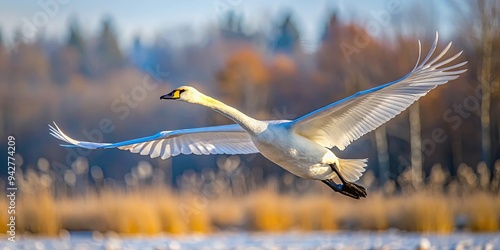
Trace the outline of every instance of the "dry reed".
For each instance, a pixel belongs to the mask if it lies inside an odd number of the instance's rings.
[[[426,186],[419,189],[413,189],[400,183],[402,191],[396,192],[393,185],[386,185],[385,190],[372,188],[367,199],[353,200],[335,193],[319,182],[300,182],[288,177],[280,179],[272,178],[256,185],[250,171],[228,173],[224,170],[203,172],[204,177],[191,172],[181,177],[181,185],[177,190],[160,183],[153,183],[151,177],[154,173],[141,179],[137,176],[132,175],[131,186],[122,187],[104,184],[98,188],[89,184],[81,190],[75,189],[79,182],[92,183],[97,180],[81,180],[85,172],[75,173],[76,180],[68,174],[65,185],[50,180],[56,180],[53,173],[32,170],[18,173],[19,187],[17,218],[17,229],[21,234],[26,232],[45,235],[56,235],[65,231],[82,230],[106,233],[153,235],[163,233],[174,234],[207,233],[225,230],[288,231],[337,230],[341,229],[382,230],[393,228],[410,231],[448,233],[458,228],[481,232],[499,230],[500,198],[496,190],[492,190],[490,185],[471,182],[476,174],[470,167],[462,166],[458,178],[450,180],[436,165]],[[0,229],[5,227],[8,218],[3,212],[0,216]],[[2,195],[0,206],[7,207],[7,199]],[[492,182],[499,181],[493,178]]]

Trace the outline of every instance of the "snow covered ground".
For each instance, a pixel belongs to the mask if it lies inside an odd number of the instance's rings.
[[[199,235],[173,236],[169,235],[150,237],[128,237],[106,236],[84,232],[80,233],[73,233],[61,238],[46,238],[32,237],[19,239],[14,243],[4,240],[0,241],[0,250],[13,249],[27,249],[31,250],[46,249],[73,249],[77,250],[92,249],[152,249],[156,250],[179,249],[357,249],[483,249],[487,250],[500,249],[500,233],[483,234],[465,233],[457,233],[446,235],[406,233],[397,231],[377,232],[362,232],[342,231],[340,232],[311,232],[305,233],[301,232],[279,233],[224,233],[209,235]]]

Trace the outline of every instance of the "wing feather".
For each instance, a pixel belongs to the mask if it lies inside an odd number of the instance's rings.
[[[468,63],[466,61],[440,68],[458,58],[463,53],[461,52],[441,61],[453,43],[449,43],[436,57],[432,58],[438,43],[438,33],[426,57],[420,63],[421,51],[421,44],[419,40],[419,54],[418,59],[413,70],[402,78],[398,80],[368,90],[362,91],[310,113],[293,121],[292,130],[297,133],[310,139],[328,148],[336,147],[342,150],[355,140],[378,127],[393,118],[431,90],[438,86],[446,83],[459,77],[467,69],[454,70]]]
[[[117,148],[123,150],[127,150],[133,153],[138,153],[142,155],[148,155],[152,158],[160,157],[164,159],[181,154],[194,154],[198,155],[219,154],[250,154],[258,152],[251,139],[249,134],[245,131],[237,124],[209,127],[171,131],[163,131],[151,136],[117,143],[101,143],[81,141],[76,140],[68,136],[54,123],[54,126],[49,125],[50,134],[58,139],[68,143],[65,147],[81,147],[89,149],[98,149]]]

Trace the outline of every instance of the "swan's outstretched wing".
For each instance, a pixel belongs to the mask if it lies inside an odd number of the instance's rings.
[[[444,84],[459,77],[466,69],[451,71],[464,65],[466,61],[445,67],[441,67],[451,62],[461,55],[462,51],[445,60],[439,61],[446,53],[451,45],[451,41],[441,53],[431,60],[430,59],[437,46],[438,36],[436,32],[436,38],[426,58],[420,63],[421,46],[419,40],[419,57],[413,70],[401,79],[368,90],[362,91],[310,113],[295,120],[292,129],[297,133],[329,148],[336,147],[342,150],[353,141],[383,124],[394,117],[437,86]]]
[[[60,145],[67,147],[80,147],[90,149],[98,149],[117,148],[123,150],[128,150],[133,153],[139,153],[142,155],[148,155],[152,158],[160,156],[164,159],[181,154],[195,154],[199,155],[218,154],[250,154],[259,152],[251,140],[250,135],[237,124],[189,129],[185,129],[173,131],[163,131],[151,136],[117,143],[100,143],[80,141],[72,139],[61,131],[58,126],[54,122],[54,127],[49,125],[51,135],[71,145]]]

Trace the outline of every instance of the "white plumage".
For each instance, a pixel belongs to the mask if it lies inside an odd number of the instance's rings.
[[[444,84],[459,77],[467,69],[448,71],[466,65],[466,61],[443,68],[438,68],[457,58],[462,52],[458,53],[444,61],[435,63],[444,56],[451,46],[451,41],[443,51],[431,61],[429,61],[437,46],[438,35],[426,57],[419,65],[421,45],[419,40],[419,58],[416,65],[412,71],[402,78],[396,81],[363,91],[317,110],[297,119],[294,128],[295,132],[311,139],[328,148],[336,147],[342,150],[352,142],[390,120],[403,111],[420,98],[439,85]]]
[[[441,53],[430,60],[437,47],[438,37],[436,32],[436,38],[427,56],[420,62],[421,46],[419,40],[419,58],[413,70],[401,79],[361,92],[333,103],[294,120],[259,121],[248,116],[237,110],[199,92],[190,86],[180,87],[160,99],[174,99],[206,106],[228,117],[238,124],[171,131],[163,131],[151,136],[117,143],[97,143],[74,140],[62,132],[57,125],[49,125],[51,135],[70,144],[61,146],[95,149],[116,148],[164,159],[181,154],[248,154],[260,152],[271,161],[300,177],[321,180],[336,191],[354,198],[365,197],[366,193],[363,187],[350,182],[357,181],[364,171],[367,159],[339,159],[328,148],[336,147],[342,150],[352,142],[388,121],[403,111],[420,98],[436,87],[458,77],[467,69],[453,70],[468,63],[463,62],[443,67],[460,56],[460,52],[440,62],[451,46],[450,42]],[[337,186],[331,179],[337,175],[344,184]]]
[[[72,144],[73,145],[60,145],[67,147],[79,146],[89,149],[96,149],[117,148],[123,150],[128,150],[133,153],[139,153],[142,155],[148,155],[152,158],[160,157],[164,159],[181,154],[194,154],[198,155],[221,154],[250,154],[258,152],[251,140],[249,134],[236,124],[219,126],[171,131],[163,131],[151,136],[122,142],[116,143],[105,143],[83,142],[74,140],[62,132],[56,124],[54,124],[55,128],[49,125],[51,133],[54,137]]]

